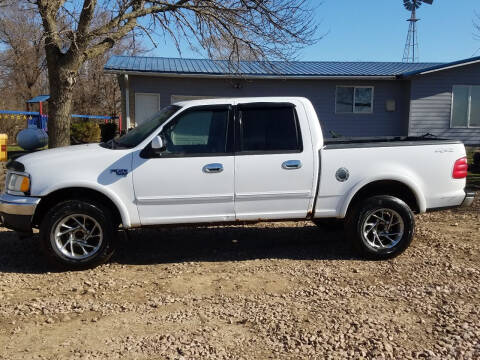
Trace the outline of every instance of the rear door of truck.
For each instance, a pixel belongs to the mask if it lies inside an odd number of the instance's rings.
[[[237,105],[236,114],[235,198],[235,211],[237,220],[305,218],[311,206],[314,195],[314,175],[315,167],[309,126],[304,107],[294,102],[268,102],[266,103],[241,103]]]

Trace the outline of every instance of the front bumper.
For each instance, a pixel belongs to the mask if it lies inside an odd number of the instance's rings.
[[[474,200],[476,194],[474,190],[470,189],[465,189],[465,191],[466,195],[464,200],[461,205],[461,207],[470,207],[472,204]]]
[[[21,232],[31,232],[32,228],[32,219],[36,208],[40,200],[40,198],[24,196],[16,196],[3,193],[0,196],[0,219],[4,227]]]

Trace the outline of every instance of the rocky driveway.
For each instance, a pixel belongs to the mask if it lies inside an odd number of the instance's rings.
[[[418,229],[413,245],[405,254],[391,261],[375,262],[358,259],[340,232],[323,231],[310,223],[270,223],[248,226],[144,230],[133,233],[131,240],[122,239],[111,263],[89,271],[60,273],[46,266],[38,251],[36,239],[18,240],[13,232],[0,230],[0,359],[306,359],[372,358],[385,359],[480,359],[480,223],[478,199],[472,209],[425,214],[417,217]]]

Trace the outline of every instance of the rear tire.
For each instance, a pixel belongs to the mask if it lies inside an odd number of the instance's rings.
[[[367,198],[352,209],[347,216],[346,225],[345,223],[347,237],[351,240],[354,246],[363,256],[371,259],[380,260],[396,257],[406,250],[411,243],[414,235],[415,225],[415,221],[413,212],[405,202],[398,198],[392,196],[382,195]]]
[[[40,240],[43,252],[50,261],[66,269],[73,270],[81,270],[93,268],[108,261],[115,251],[115,229],[110,210],[97,203],[87,200],[69,200],[55,205],[44,217],[40,225]]]

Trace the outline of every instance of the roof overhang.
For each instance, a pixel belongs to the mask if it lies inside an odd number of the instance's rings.
[[[108,74],[121,75],[148,76],[154,77],[185,78],[208,78],[227,79],[246,80],[250,79],[273,80],[398,80],[397,76],[350,76],[341,75],[341,76],[330,75],[326,76],[290,75],[256,75],[240,74],[236,75],[228,74],[216,74],[194,73],[176,73],[160,72],[138,71],[104,69],[104,73]]]
[[[412,76],[423,75],[447,70],[476,64],[480,63],[480,57],[476,57],[474,58],[466,59],[436,66],[424,69],[417,71],[409,72],[399,75],[403,78],[407,78]]]

